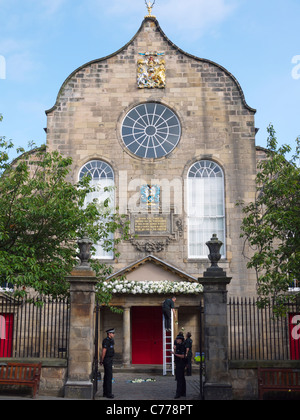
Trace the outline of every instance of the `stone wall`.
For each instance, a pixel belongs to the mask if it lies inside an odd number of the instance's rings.
[[[230,369],[229,372],[232,386],[233,390],[233,398],[236,400],[258,400],[258,386],[257,369]]]
[[[61,361],[57,363],[53,360],[43,362],[41,379],[40,386],[40,394],[43,395],[62,397],[64,396],[64,388],[67,376],[67,360]]]

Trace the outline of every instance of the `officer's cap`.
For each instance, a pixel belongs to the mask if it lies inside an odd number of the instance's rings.
[[[111,329],[106,330],[107,335],[108,334],[111,333],[115,333],[115,329],[113,328]]]

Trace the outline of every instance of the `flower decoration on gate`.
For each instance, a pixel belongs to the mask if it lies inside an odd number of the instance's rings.
[[[197,283],[162,281],[141,281],[119,280],[115,280],[111,281],[102,283],[102,292],[108,292],[112,294],[198,294],[203,292],[203,286]]]

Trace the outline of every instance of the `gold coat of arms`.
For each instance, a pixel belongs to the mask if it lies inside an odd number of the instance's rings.
[[[138,74],[137,76],[138,88],[164,88],[166,85],[165,64],[165,60],[163,59],[164,53],[150,52],[144,53],[139,53],[143,58],[138,59]]]

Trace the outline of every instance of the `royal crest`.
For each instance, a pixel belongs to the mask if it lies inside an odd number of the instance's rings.
[[[159,207],[160,199],[160,186],[156,185],[144,185],[142,186],[141,187],[141,202],[142,206],[148,207]]]
[[[139,89],[150,88],[163,88],[166,86],[165,61],[162,57],[165,53],[151,52],[147,52],[145,53],[138,53],[144,58],[138,59],[138,74],[137,79]]]

